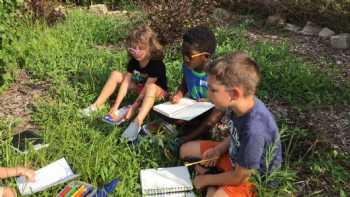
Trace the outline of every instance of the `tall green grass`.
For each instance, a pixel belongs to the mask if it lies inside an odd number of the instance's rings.
[[[48,96],[37,100],[32,116],[35,123],[40,126],[43,136],[50,146],[40,151],[31,151],[26,155],[20,155],[10,148],[9,144],[11,139],[7,137],[4,143],[0,143],[0,166],[28,165],[38,168],[62,157],[67,159],[75,172],[80,174],[80,179],[98,186],[117,176],[121,178],[121,182],[113,196],[140,196],[139,170],[145,168],[178,165],[179,161],[165,159],[162,150],[168,135],[160,134],[155,139],[151,137],[143,138],[138,146],[132,148],[119,138],[124,128],[116,128],[105,125],[98,119],[106,110],[91,118],[83,119],[79,118],[77,110],[88,105],[95,99],[112,70],[125,70],[127,57],[122,44],[129,30],[138,21],[90,15],[81,10],[72,10],[64,22],[51,28],[39,23],[32,25],[25,17],[19,20],[8,30],[16,32],[17,38],[11,45],[7,45],[2,54],[6,59],[5,70],[11,69],[15,70],[24,69],[29,72],[34,80],[47,80],[52,84]],[[309,104],[331,104],[345,101],[349,101],[349,90],[346,83],[339,87],[325,75],[315,72],[311,66],[304,63],[289,53],[287,45],[276,45],[269,43],[260,43],[255,46],[250,45],[245,35],[246,24],[239,26],[214,30],[218,40],[217,56],[236,50],[246,50],[256,59],[261,66],[264,78],[258,94],[264,101],[275,99],[284,101],[302,107]],[[273,190],[269,189],[266,181],[258,178],[256,181],[260,196],[279,196],[293,193],[295,189],[294,183],[297,167],[302,162],[298,156],[298,147],[294,145],[300,140],[309,137],[304,130],[287,126],[280,124],[281,128],[285,162],[281,171],[271,175],[270,179],[274,178],[283,184]],[[170,89],[174,91],[180,82],[182,61],[179,46],[168,50],[165,60]],[[9,136],[16,122],[15,120],[0,120],[0,126],[1,136]],[[94,46],[111,43],[122,49],[113,51],[98,49]],[[52,196],[63,187],[57,186],[34,196]],[[336,187],[337,191],[347,179],[339,178]],[[8,179],[2,184],[15,186],[13,179]],[[331,172],[335,176],[344,171],[340,168]]]

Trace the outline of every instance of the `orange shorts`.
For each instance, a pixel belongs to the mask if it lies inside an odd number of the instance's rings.
[[[254,197],[256,196],[254,184],[248,182],[237,186],[232,186],[228,185],[222,186],[223,189],[229,197]],[[224,155],[220,157],[217,163],[216,167],[226,172],[227,171],[232,171],[233,169],[231,161],[228,153],[225,153]],[[220,143],[220,142],[211,141],[207,140],[203,140],[201,141],[200,142],[200,151],[202,155],[206,150],[207,150],[214,147]]]

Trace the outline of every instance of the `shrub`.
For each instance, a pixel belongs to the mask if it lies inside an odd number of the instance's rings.
[[[160,39],[163,44],[167,44],[179,39],[187,28],[199,25],[208,25],[209,20],[209,16],[213,11],[217,4],[215,0],[180,0],[175,3],[173,1],[165,0],[148,0],[146,1],[138,1],[139,5],[146,11],[151,22],[151,26],[159,35]]]
[[[51,26],[55,24],[60,21],[64,20],[65,16],[65,15],[62,10],[58,9],[54,9],[57,4],[57,2],[56,1],[44,0],[27,0],[25,6],[25,11],[31,15],[33,20],[34,21],[35,21],[39,20],[44,21],[49,25]]]

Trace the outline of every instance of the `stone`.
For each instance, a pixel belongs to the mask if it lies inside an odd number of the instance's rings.
[[[320,31],[318,35],[320,35],[318,36],[325,39],[330,37],[336,34],[335,33],[335,32],[330,29],[326,27],[324,28]]]
[[[310,35],[310,36],[314,35],[318,35],[322,28],[315,24],[309,21],[308,21],[306,25],[304,27],[300,32],[301,34],[306,35]]]
[[[274,15],[272,15],[267,18],[266,20],[266,24],[271,25],[284,25],[286,20],[280,15],[278,14]]]
[[[332,36],[331,37],[331,45],[333,48],[340,49],[346,49],[350,47],[350,34],[348,33],[342,33],[344,34],[340,34]]]
[[[342,61],[338,60],[336,62],[337,65],[342,65],[344,63]]]
[[[90,9],[90,11],[96,14],[107,14],[108,10],[107,6],[104,4],[94,4],[96,5],[91,5],[89,9]]]
[[[297,32],[302,28],[298,26],[293,24],[287,23],[285,27],[283,28],[286,30],[294,32]]]

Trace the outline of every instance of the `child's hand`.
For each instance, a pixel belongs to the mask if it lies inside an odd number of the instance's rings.
[[[195,177],[193,181],[193,184],[197,190],[204,188],[208,185],[207,180],[208,175],[199,175]]]
[[[170,101],[174,104],[178,103],[181,99],[183,96],[180,94],[176,94],[170,98]]]
[[[33,182],[35,181],[35,171],[27,168],[19,167],[17,168],[16,168],[18,176],[24,176],[28,181]]]
[[[200,98],[195,101],[200,102],[207,102],[209,100],[205,98]]]
[[[204,166],[208,167],[212,167],[216,166],[218,160],[221,154],[220,153],[217,149],[213,148],[211,148],[207,150],[202,154],[202,158],[203,160],[207,159],[211,159],[213,160],[208,161],[203,163]],[[212,158],[216,158],[218,159],[214,159]]]

